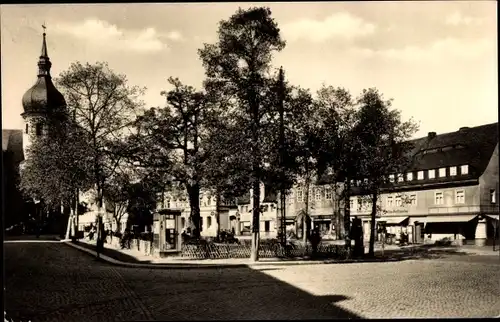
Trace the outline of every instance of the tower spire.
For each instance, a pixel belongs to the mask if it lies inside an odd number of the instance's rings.
[[[44,76],[46,76],[50,77],[50,72],[51,64],[50,60],[48,56],[46,38],[46,29],[45,22],[42,26],[43,30],[43,39],[41,53],[38,64],[39,69],[38,74],[39,77]]]
[[[46,57],[48,58],[47,48],[46,41],[46,29],[45,22],[42,26],[43,30],[43,41],[42,46],[41,57]]]

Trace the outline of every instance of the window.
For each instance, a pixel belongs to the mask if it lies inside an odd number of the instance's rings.
[[[365,178],[364,177],[363,182],[365,185],[368,184],[368,180],[369,179]]]
[[[441,192],[436,192],[435,195],[435,204],[439,205],[443,204],[443,193]]]
[[[268,212],[269,207],[267,206],[269,205],[262,205],[261,208],[262,212]]]
[[[244,206],[244,208],[245,209],[244,212],[247,213],[249,212],[248,205]]]
[[[439,177],[445,177],[446,175],[446,168],[440,168],[439,171]]]
[[[492,189],[490,191],[490,202],[493,204],[497,203],[496,202],[496,190]]]
[[[387,197],[387,207],[393,207],[393,198],[394,197],[391,196]]]
[[[207,197],[207,202],[206,203],[209,207],[211,204],[211,197]]]
[[[407,181],[412,181],[413,179],[413,174],[414,173],[410,172],[408,173],[407,174]]]
[[[354,209],[354,199],[350,199],[350,209]]]
[[[404,181],[404,177],[403,174],[398,174],[398,182],[403,182]]]
[[[401,198],[400,196],[396,196],[395,199],[395,203],[396,207],[401,207],[402,203]]]
[[[321,188],[316,188],[315,191],[315,200],[319,201],[320,200],[322,199],[322,193]]]
[[[270,221],[265,221],[264,224],[264,230],[265,232],[269,232],[270,230]]]
[[[455,197],[455,201],[457,204],[461,204],[465,203],[465,194],[464,190],[456,190]]]
[[[363,202],[362,198],[358,197],[358,201],[357,199],[358,205],[357,204],[358,208],[357,206],[358,211],[361,211],[363,206]]]
[[[302,189],[298,189],[297,192],[297,202],[303,202],[303,193]]]
[[[325,191],[325,199],[327,200],[331,200],[332,198],[332,193],[331,188],[326,188]]]
[[[457,167],[453,166],[454,167],[450,167],[450,176],[456,176],[457,174]]]
[[[183,216],[181,219],[181,228],[184,228],[186,224],[186,220]]]
[[[462,165],[461,168],[461,175],[465,175],[468,174],[468,165]]]
[[[435,177],[435,171],[433,168],[432,170],[428,170],[428,178],[430,179],[434,179]]]
[[[36,126],[36,135],[38,136],[42,135],[42,125],[41,123],[37,123]]]
[[[412,206],[416,205],[417,201],[416,198],[416,194],[411,194],[409,198],[410,205],[414,205]]]
[[[418,180],[423,180],[424,178],[424,171],[418,171],[417,176]]]
[[[25,129],[25,133],[28,134],[28,130],[29,126],[30,125],[26,124]]]
[[[207,218],[207,228],[210,228],[212,223],[212,218],[213,217],[209,216]]]
[[[394,174],[390,174],[392,175],[389,175],[389,180],[390,182],[394,182]]]

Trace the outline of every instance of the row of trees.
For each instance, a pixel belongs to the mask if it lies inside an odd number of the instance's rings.
[[[353,98],[346,89],[324,86],[313,96],[310,91],[285,82],[284,71],[272,69],[272,55],[286,48],[279,29],[268,8],[252,8],[238,11],[228,19],[220,22],[217,43],[204,45],[198,52],[206,73],[203,90],[197,90],[174,77],[167,80],[172,89],[161,93],[166,99],[166,107],[145,109],[140,99],[143,89],[128,86],[126,78],[111,71],[106,64],[98,63],[94,65],[75,63],[56,82],[65,95],[73,120],[57,139],[50,139],[36,143],[23,175],[22,186],[27,193],[54,205],[66,201],[75,205],[76,189],[83,191],[93,189],[98,207],[102,207],[105,198],[117,214],[119,209],[152,209],[157,192],[179,187],[185,190],[191,210],[190,223],[197,238],[200,233],[200,190],[208,190],[216,197],[217,214],[222,200],[230,200],[253,190],[252,259],[258,260],[260,203],[260,183],[264,182],[285,192],[299,182],[305,185],[306,195],[313,180],[329,172],[334,182],[344,183],[341,199],[345,200],[346,231],[349,231],[349,194],[351,179],[368,178],[363,188],[373,201],[370,249],[372,254],[377,199],[381,188],[388,183],[386,174],[396,172],[409,164],[408,152],[412,149],[406,142],[417,128],[413,121],[403,122],[398,111],[391,109],[391,100],[385,100],[380,92],[373,88],[364,90],[358,98]]]

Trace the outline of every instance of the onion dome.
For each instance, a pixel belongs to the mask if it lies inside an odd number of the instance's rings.
[[[47,52],[46,35],[44,31],[43,36],[43,41],[41,55],[39,58],[38,67],[38,78],[35,84],[23,95],[22,102],[24,112],[22,115],[33,113],[41,113],[45,114],[50,113],[64,112],[66,108],[66,102],[63,95],[58,91],[52,82],[50,73],[51,63]]]

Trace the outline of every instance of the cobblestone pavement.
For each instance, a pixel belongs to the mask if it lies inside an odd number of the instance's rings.
[[[497,261],[486,262],[484,255],[481,261],[437,260],[406,261],[393,263],[379,263],[285,266],[260,266],[256,268],[196,269],[150,269],[118,267],[98,261],[87,254],[60,243],[5,243],[5,310],[17,321],[94,321],[169,320],[273,319],[320,319],[369,317],[492,317],[500,314],[500,266]]]
[[[5,311],[16,321],[106,321],[159,320],[282,319],[295,319],[351,317],[355,315],[331,303],[331,299],[318,298],[255,270],[248,268],[210,269],[145,269],[119,267],[98,261],[87,254],[61,243],[4,243],[5,265]]]
[[[430,317],[449,318],[472,317],[494,317],[500,315],[500,262],[498,257],[476,256],[451,256],[441,260],[417,260],[389,263],[372,263],[336,265],[290,266],[285,270],[264,272],[264,273],[312,294],[323,297],[341,294],[348,298],[335,304],[366,318],[426,318]]]

